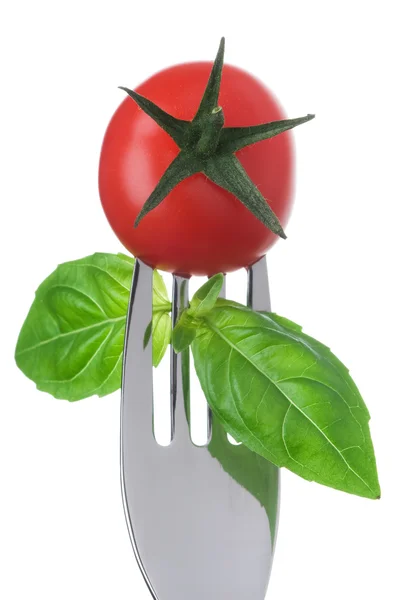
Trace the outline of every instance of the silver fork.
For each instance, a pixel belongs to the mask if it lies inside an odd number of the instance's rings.
[[[121,417],[121,466],[122,492],[127,523],[137,561],[153,598],[157,600],[262,600],[265,596],[272,563],[279,490],[279,477],[277,469],[242,446],[232,444],[214,416],[209,431],[210,445],[199,447],[192,444],[185,406],[188,402],[189,382],[183,380],[182,357],[171,350],[170,415],[171,445],[164,447],[156,442],[153,432],[153,389],[151,343],[143,347],[144,334],[152,315],[152,269],[136,259],[128,314],[124,354]],[[257,310],[270,310],[269,290],[265,258],[248,269],[248,304]],[[172,318],[175,322],[180,312],[188,303],[188,279],[173,276]],[[185,378],[190,369],[184,368]],[[189,360],[188,352],[183,358]]]

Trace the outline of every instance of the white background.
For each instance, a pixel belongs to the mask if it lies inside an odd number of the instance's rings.
[[[365,500],[305,482],[284,470],[279,536],[268,600],[295,598],[310,600],[397,598],[398,484],[398,290],[398,150],[397,27],[393,1],[291,1],[200,2],[159,2],[72,0],[64,2],[10,0],[4,3],[0,17],[1,71],[0,116],[1,282],[1,366],[0,443],[1,478],[0,541],[1,563],[0,596],[6,600],[150,599],[136,566],[125,525],[119,488],[119,394],[70,404],[41,393],[14,367],[13,354],[18,332],[32,300],[35,288],[59,263],[100,251],[120,252],[121,248],[102,215],[97,189],[97,165],[103,133],[111,115],[124,96],[117,85],[135,86],[158,69],[183,60],[213,60],[221,34],[227,37],[226,60],[252,71],[277,94],[290,118],[315,111],[316,120],[295,130],[298,163],[295,211],[286,230],[289,238],[272,249],[269,259],[273,309],[303,325],[305,330],[329,345],[349,367],[369,407],[383,495],[380,501]]]

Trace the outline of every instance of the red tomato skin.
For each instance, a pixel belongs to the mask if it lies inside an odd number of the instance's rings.
[[[137,215],[169,165],[179,152],[178,146],[154,121],[141,110],[131,98],[127,97],[116,110],[106,131],[101,151],[99,171],[99,191],[103,209],[114,232],[125,247],[135,256],[152,267],[180,275],[211,275],[221,272],[225,273],[254,264],[279,238],[263,225],[238,199],[199,173],[181,182],[162,202],[159,206],[143,218],[137,228],[133,227]],[[291,132],[287,132],[243,149],[236,154],[249,176],[269,203],[284,228],[292,207],[294,171],[294,154]],[[234,66],[224,65],[219,101],[225,113],[225,126],[248,126],[286,118],[280,105],[268,89],[252,75]],[[212,66],[209,61],[176,65],[159,72],[136,88],[137,92],[148,98],[177,118],[192,120],[201,100]]]

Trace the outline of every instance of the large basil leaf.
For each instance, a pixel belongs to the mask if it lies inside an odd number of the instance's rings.
[[[245,307],[225,300],[218,300],[216,306],[203,318],[192,347],[196,370],[209,404],[227,431],[249,448],[278,466],[286,467],[306,479],[354,494],[371,498],[379,498],[380,492],[373,448],[368,425],[369,413],[347,369],[325,346],[303,333],[298,326],[273,314],[256,313]]]
[[[130,256],[97,253],[83,259],[61,264],[39,287],[18,339],[15,355],[17,364],[24,373],[37,384],[38,389],[48,392],[57,398],[73,401],[82,399],[95,394],[103,396],[120,388],[125,325],[134,261]],[[158,323],[153,332],[153,354],[158,360],[170,338],[170,327],[165,322],[171,317],[165,312],[170,311],[170,303],[161,277],[157,273],[154,278],[153,304]]]

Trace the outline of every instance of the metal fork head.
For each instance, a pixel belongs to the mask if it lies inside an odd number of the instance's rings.
[[[121,417],[121,464],[122,492],[127,523],[136,558],[152,595],[156,600],[202,600],[241,599],[262,600],[266,592],[272,561],[278,500],[279,478],[277,469],[242,446],[231,445],[219,422],[213,417],[209,446],[197,447],[191,441],[187,413],[189,387],[188,374],[188,352],[183,357],[171,351],[171,371],[170,392],[165,388],[165,400],[170,406],[172,441],[169,446],[159,446],[153,435],[153,389],[151,343],[144,348],[143,340],[146,328],[152,317],[152,269],[136,259],[126,330],[123,373]],[[257,310],[270,310],[266,265],[263,259],[248,270],[248,302]],[[173,321],[188,302],[188,279],[174,276],[172,307]]]

